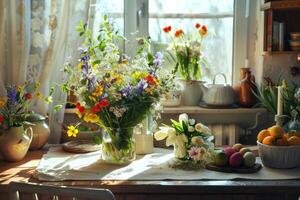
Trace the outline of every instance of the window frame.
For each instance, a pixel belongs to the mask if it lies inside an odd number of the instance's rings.
[[[234,0],[234,9],[233,40],[233,50],[232,54],[233,58],[232,63],[232,79],[231,81],[232,85],[239,83],[239,76],[240,68],[244,67],[248,67],[248,52],[247,48],[248,40],[248,23],[249,13],[256,13],[250,9],[250,0]],[[134,41],[136,37],[144,37],[149,35],[149,14],[148,10],[149,6],[149,0],[124,0],[124,37],[131,41]],[[134,54],[136,47],[133,42],[129,44],[124,45],[124,50],[127,54],[132,55]],[[90,15],[93,16],[92,9]],[[91,2],[95,2],[95,0],[91,0]]]

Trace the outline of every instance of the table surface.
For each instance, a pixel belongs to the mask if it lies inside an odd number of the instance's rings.
[[[280,193],[297,195],[300,196],[300,182],[299,178],[294,180],[274,180],[270,181],[256,180],[221,180],[215,181],[211,180],[193,181],[185,180],[187,181],[72,181],[50,182],[42,182],[43,184],[52,185],[61,185],[87,187],[96,187],[107,188],[118,194],[127,193],[125,194],[133,193],[131,194],[142,193],[144,194],[149,193],[158,193],[171,194],[178,193],[182,194],[185,193],[189,194],[198,193],[196,194],[204,193],[206,194],[219,192],[231,194],[236,192],[239,193],[255,194],[260,193],[262,194],[270,192],[275,195]],[[26,181],[38,183],[42,183],[31,176],[34,173],[35,169],[39,163],[40,158],[48,151],[44,150],[40,150],[38,151],[30,151],[22,162],[11,163],[0,161],[0,193],[7,192],[8,190],[8,184],[12,181]]]

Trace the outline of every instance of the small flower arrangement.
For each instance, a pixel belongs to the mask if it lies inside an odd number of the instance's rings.
[[[205,61],[203,55],[202,57],[201,48],[203,43],[203,39],[205,38],[208,33],[208,29],[205,25],[201,25],[197,22],[195,25],[196,34],[187,34],[181,29],[177,29],[172,35],[172,27],[170,26],[164,27],[163,30],[165,33],[169,34],[171,42],[169,49],[175,54],[175,58],[171,53],[171,56],[176,63],[174,70],[174,72],[179,72],[179,75],[184,79],[188,81],[191,80],[200,80],[202,76],[201,71],[201,65],[205,65]]]
[[[14,85],[6,86],[6,97],[0,98],[0,129],[4,130],[8,130],[9,128],[23,125],[26,121],[26,117],[30,114],[30,106],[35,99],[38,100],[43,99],[42,93],[38,91],[40,84],[39,82],[33,83],[27,81],[24,85],[20,85],[18,86]],[[51,97],[47,97],[44,101],[51,101]]]
[[[134,144],[132,140],[132,136],[133,128],[143,120],[159,100],[161,95],[165,90],[166,80],[159,75],[163,60],[163,55],[157,51],[154,55],[148,51],[149,43],[147,39],[138,39],[139,47],[135,55],[131,58],[122,52],[120,48],[117,46],[117,42],[125,39],[117,35],[117,33],[105,15],[103,24],[100,29],[97,39],[92,38],[89,31],[84,23],[79,24],[77,28],[79,34],[85,38],[83,46],[80,50],[81,56],[76,67],[67,63],[64,69],[66,77],[62,88],[66,91],[74,90],[75,94],[78,99],[76,106],[77,114],[80,119],[80,123],[68,127],[67,135],[76,137],[78,132],[77,127],[82,122],[94,123],[97,124],[105,129],[105,138],[101,140],[103,145],[102,158],[108,162],[119,163],[126,163],[134,159]]]
[[[154,136],[156,140],[161,140],[166,139],[166,146],[174,145],[175,162],[170,165],[175,168],[190,169],[198,169],[204,167],[208,163],[212,161],[214,146],[212,142],[214,138],[211,133],[210,129],[201,123],[197,123],[195,119],[189,119],[188,114],[181,114],[179,117],[179,121],[171,120],[172,124],[171,127],[166,125],[159,128],[161,129],[155,133]]]

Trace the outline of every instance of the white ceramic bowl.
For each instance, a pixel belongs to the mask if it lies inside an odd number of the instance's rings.
[[[282,168],[282,169],[299,167],[300,165],[300,145],[294,146],[276,146],[266,145],[261,143],[257,141],[259,155],[261,158],[263,165],[267,167],[274,168]]]

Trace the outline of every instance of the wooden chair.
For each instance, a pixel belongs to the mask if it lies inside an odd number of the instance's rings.
[[[106,189],[88,188],[81,188],[61,186],[51,186],[32,183],[11,182],[9,186],[10,194],[10,200],[47,200],[86,200],[116,200],[113,194],[110,190]]]

